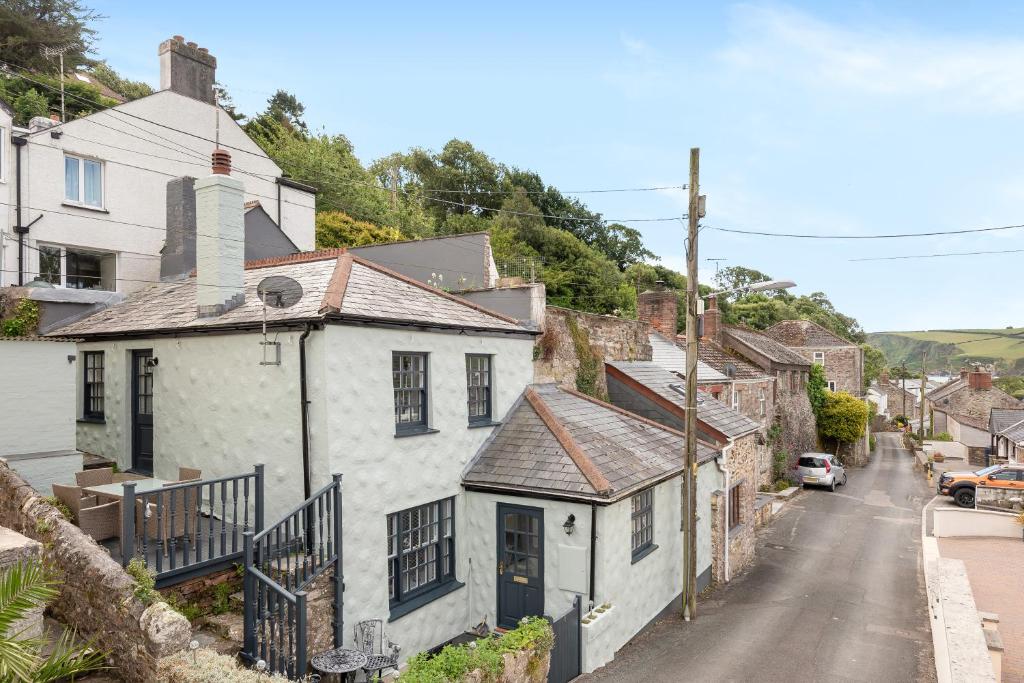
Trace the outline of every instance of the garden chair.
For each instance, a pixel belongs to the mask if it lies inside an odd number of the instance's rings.
[[[113,467],[108,468],[90,469],[76,473],[76,482],[79,487],[95,486],[113,483]]]
[[[181,538],[187,534],[194,537],[197,523],[200,515],[201,490],[198,486],[188,491],[188,505],[186,509],[186,489],[179,489],[168,492],[163,496],[166,509],[161,513],[164,517],[165,527],[164,531],[166,539],[175,538]],[[164,483],[165,487],[186,483],[186,481]]]
[[[73,519],[71,520],[78,524],[79,514],[80,510],[84,507],[90,507],[96,505],[98,501],[95,495],[83,496],[81,487],[68,485],[52,484],[53,496],[66,505],[72,513]]]
[[[354,628],[355,641],[357,648],[367,656],[367,664],[362,668],[368,680],[372,680],[375,673],[378,677],[383,670],[390,668],[397,669],[400,647],[394,643],[385,635],[382,619],[372,619],[358,622]]]
[[[112,479],[112,483],[121,483],[131,481],[137,481],[149,478],[144,475],[127,472],[120,472],[118,473],[114,473]]]
[[[97,541],[101,541],[121,535],[121,505],[119,501],[82,508],[79,514],[79,526],[82,531]]]

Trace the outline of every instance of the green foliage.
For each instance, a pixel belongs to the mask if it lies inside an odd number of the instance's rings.
[[[74,522],[74,516],[71,509],[62,501],[55,496],[47,496],[42,499],[58,510],[63,517],[70,522]]]
[[[926,438],[934,441],[951,442],[953,439],[951,435],[947,432],[941,432],[937,434],[929,434]]]
[[[58,594],[58,583],[47,574],[41,563],[33,561],[13,565],[0,573],[0,681],[17,681],[25,683],[45,683],[61,680],[103,667],[105,655],[92,649],[90,644],[74,645],[74,633],[65,629],[49,655],[43,655],[44,638],[23,638],[20,633],[11,633],[12,627],[32,610],[53,600]]]
[[[130,561],[125,570],[136,582],[136,587],[134,591],[135,597],[140,600],[143,604],[148,605],[161,599],[159,592],[155,590],[155,574],[149,570],[142,559],[138,557],[134,557]]]
[[[779,482],[784,481],[788,473],[787,468],[789,458],[789,454],[785,451],[780,451],[773,452],[772,459],[772,467],[773,481]]]
[[[1003,376],[994,379],[993,382],[995,386],[1019,400],[1024,400],[1024,377],[1020,376]]]
[[[316,245],[318,249],[376,244],[399,241],[405,238],[401,232],[394,228],[380,226],[369,222],[356,220],[344,212],[338,211],[321,211],[316,214]]]
[[[146,83],[141,81],[134,81],[124,78],[108,65],[104,60],[94,65],[90,71],[99,82],[128,100],[135,100],[152,94],[154,89]]]
[[[12,104],[14,111],[14,123],[20,125],[27,125],[32,118],[37,117],[47,117],[49,104],[46,97],[41,94],[34,88],[30,88],[15,98]]]
[[[826,400],[828,393],[826,377],[822,365],[816,363],[811,366],[806,389],[813,414],[818,419],[822,410],[826,404]]]
[[[223,614],[231,611],[230,597],[237,590],[233,583],[218,583],[214,588],[212,610],[213,614]]]
[[[866,425],[868,410],[864,402],[846,392],[828,392],[825,397],[824,404],[816,417],[819,434],[824,437],[832,439],[842,443],[852,443],[863,436]]]
[[[574,345],[574,350],[579,364],[576,374],[576,387],[579,392],[599,399],[598,382],[601,370],[601,359],[590,345],[588,333],[579,327],[574,317],[570,316],[565,320]]]
[[[864,354],[864,362],[863,381],[865,390],[874,381],[879,377],[886,368],[887,363],[885,355],[883,351],[867,343],[860,344]]]
[[[78,66],[91,63],[87,55],[93,43],[95,32],[89,25],[101,16],[78,0],[5,0],[0,6],[0,60],[34,71],[58,73],[58,59],[43,56],[42,47],[72,46],[64,55],[65,69],[72,70]]]
[[[409,660],[408,665],[397,677],[403,683],[455,683],[471,672],[479,669],[483,675],[482,681],[494,682],[501,676],[504,664],[502,654],[533,650],[541,656],[551,649],[555,640],[550,625],[544,618],[532,617],[523,620],[518,627],[499,637],[484,638],[467,645],[448,645],[434,657],[422,652]]]
[[[0,336],[13,337],[34,335],[37,331],[40,309],[38,302],[27,299],[22,299],[15,305],[13,315],[0,322]]]
[[[871,434],[869,437],[869,449],[872,453],[876,449],[877,441],[875,435]]]
[[[203,613],[202,609],[197,602],[185,602],[179,595],[174,593],[170,593],[164,598],[169,606],[187,619],[188,621],[193,622],[199,618]]]

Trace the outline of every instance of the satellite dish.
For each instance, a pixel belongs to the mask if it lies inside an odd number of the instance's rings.
[[[257,294],[259,298],[267,306],[275,308],[288,308],[294,305],[302,298],[303,292],[302,286],[294,279],[284,276],[271,276],[260,281],[257,287]]]

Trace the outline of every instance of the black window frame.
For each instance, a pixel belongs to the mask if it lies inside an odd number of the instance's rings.
[[[91,420],[105,420],[105,351],[83,351],[83,418]],[[99,380],[95,379],[98,370]],[[94,407],[98,401],[98,410]]]
[[[493,420],[493,356],[489,354],[466,354],[467,411],[467,417],[469,425],[480,424],[491,424]],[[473,399],[473,389],[482,389],[485,395],[483,401],[487,407],[483,414],[473,415],[473,406],[480,403],[479,398]],[[473,370],[470,365],[473,360],[482,360],[487,364],[484,370]],[[474,373],[486,375],[486,383],[474,385],[472,381]]]
[[[394,400],[394,414],[396,435],[423,433],[430,431],[428,424],[429,386],[429,376],[428,353],[422,352],[393,351],[392,356],[392,369]],[[419,406],[420,416],[418,420],[402,422],[400,417],[402,409],[409,406],[400,405],[399,395],[419,391]],[[403,384],[397,379],[401,376],[406,376],[415,372],[422,374],[422,384],[419,388],[413,387],[395,386]],[[415,357],[420,359],[421,365],[421,370],[401,370],[401,357]],[[396,369],[395,360],[399,361]]]
[[[654,544],[654,488],[651,487],[638,492],[630,497],[630,506],[631,516],[630,521],[631,555],[634,563],[642,558],[658,547]],[[646,526],[642,523],[646,519]]]
[[[456,577],[456,536],[455,497],[453,496],[411,507],[386,515],[389,609],[409,605],[414,608],[429,601],[438,591],[459,586]],[[415,588],[403,590],[403,574],[409,572],[410,568],[402,569],[403,559],[425,550],[429,555],[429,548],[433,548],[434,579],[420,583]],[[403,536],[412,537],[414,532],[423,533],[430,525],[436,525],[436,539],[427,543],[421,542],[414,548],[403,548]],[[422,524],[423,510],[434,509],[435,520]],[[414,528],[410,525],[411,515],[418,512],[421,516],[419,525]],[[408,515],[407,529],[402,527],[403,518]],[[419,564],[410,571],[415,571],[427,565]]]

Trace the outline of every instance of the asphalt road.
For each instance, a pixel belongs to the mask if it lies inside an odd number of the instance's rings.
[[[850,470],[848,485],[831,494],[826,490],[806,490],[759,534],[756,563],[731,582],[697,603],[698,618],[688,624],[673,614],[652,625],[621,650],[612,663],[578,681],[931,681],[935,679],[921,562],[920,531],[921,508],[932,496],[921,477],[912,471],[913,461],[895,434],[879,434],[876,452],[867,468]]]

